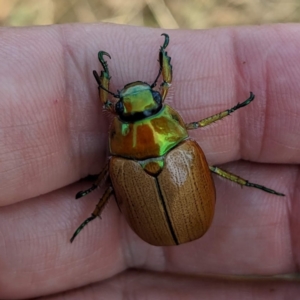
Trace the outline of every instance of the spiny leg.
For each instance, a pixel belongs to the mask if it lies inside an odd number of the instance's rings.
[[[95,71],[94,69],[93,74],[98,84],[99,96],[100,100],[104,105],[104,109],[105,109],[112,112],[114,111],[114,106],[112,102],[108,100],[108,94],[110,94],[119,99],[119,95],[117,95],[109,91],[110,76],[108,67],[107,63],[104,59],[103,56],[105,55],[111,58],[109,54],[107,52],[101,51],[98,54],[98,58],[103,68],[100,75]]]
[[[239,103],[235,106],[230,109],[226,110],[222,112],[196,122],[189,123],[185,125],[188,130],[196,129],[202,127],[204,127],[225,117],[232,113],[238,109],[246,106],[252,102],[254,100],[255,96],[252,92],[250,92],[250,96],[248,99],[241,103]]]
[[[253,187],[272,194],[280,196],[285,196],[284,194],[277,192],[264,186],[258,184],[252,183],[238,176],[226,171],[219,168],[215,166],[211,166],[209,167],[212,172],[222,177],[234,182],[243,186]]]
[[[159,55],[159,59],[160,67],[159,72],[154,82],[151,86],[152,89],[156,86],[158,78],[162,73],[163,82],[160,86],[161,90],[162,102],[166,98],[168,91],[169,87],[171,86],[172,78],[172,66],[170,62],[172,58],[168,56],[166,51],[165,50],[169,43],[169,36],[164,33],[161,35],[165,37],[164,45],[160,47]]]
[[[91,217],[87,218],[77,229],[70,240],[71,244],[72,243],[76,237],[87,224],[93,220],[98,216],[100,216],[100,215],[108,201],[109,197],[113,194],[113,188],[110,186],[109,186],[99,201],[91,215]]]
[[[100,185],[103,180],[108,174],[108,162],[107,162],[99,175],[97,179],[89,189],[83,191],[79,191],[76,195],[75,198],[78,199],[85,196],[93,191]]]

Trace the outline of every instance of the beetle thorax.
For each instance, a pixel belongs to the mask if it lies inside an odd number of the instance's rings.
[[[120,118],[116,117],[113,122],[110,132],[109,145],[110,143],[110,153],[113,155],[134,159],[141,160],[149,158],[159,157],[164,155],[171,149],[183,140],[187,138],[188,134],[183,121],[179,114],[168,105],[164,105],[159,112],[146,118],[133,122],[128,122],[124,121]]]

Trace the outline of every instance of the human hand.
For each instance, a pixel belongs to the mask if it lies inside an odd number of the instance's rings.
[[[215,177],[217,200],[214,221],[206,235],[197,241],[174,247],[154,247],[140,240],[131,230],[111,198],[100,219],[95,220],[84,229],[71,245],[69,240],[77,226],[91,213],[103,190],[102,188],[75,202],[74,195],[90,186],[88,181],[77,181],[82,177],[99,172],[108,156],[107,146],[110,117],[102,111],[92,70],[101,70],[97,57],[98,50],[110,52],[111,91],[115,91],[130,82],[138,80],[152,82],[158,71],[157,56],[163,30],[117,26],[107,24],[83,25],[78,24],[35,28],[1,29],[0,50],[1,67],[0,154],[1,194],[0,203],[0,299],[20,299],[48,295],[47,299],[78,299],[94,297],[98,299],[136,298],[163,299],[199,298],[216,299],[241,299],[250,294],[256,299],[274,299],[282,294],[293,300],[300,290],[295,278],[288,281],[282,277],[267,279],[259,277],[298,273],[300,220],[298,213],[300,206],[299,170],[300,152],[300,95],[299,25],[284,25],[218,29],[202,31],[170,31],[170,44],[167,50],[172,59],[174,80],[166,102],[179,111],[186,122],[196,121],[228,108],[247,98],[250,90],[257,95],[253,103],[205,129],[192,130],[190,135],[200,143],[210,164],[226,164],[223,168],[251,181],[284,193],[287,197],[278,197],[252,188],[243,188]],[[248,161],[237,162],[240,158]]]

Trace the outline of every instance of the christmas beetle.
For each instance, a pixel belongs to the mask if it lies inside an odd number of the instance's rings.
[[[104,108],[115,116],[110,128],[109,139],[110,158],[94,183],[88,190],[77,192],[76,199],[85,196],[94,190],[108,178],[109,184],[91,216],[82,223],[72,236],[71,242],[88,223],[100,215],[110,196],[114,194],[118,205],[134,232],[143,240],[153,245],[160,246],[176,245],[192,241],[201,237],[209,228],[213,218],[215,203],[215,188],[211,173],[214,173],[243,186],[253,187],[280,196],[284,195],[266,187],[248,181],[214,166],[209,166],[202,150],[198,144],[189,137],[188,130],[204,127],[227,116],[238,109],[246,106],[254,100],[254,94],[250,92],[250,97],[246,100],[229,109],[199,121],[185,124],[179,113],[168,105],[164,104],[172,79],[172,67],[170,63],[171,59],[165,50],[169,43],[169,36],[163,33],[165,40],[159,51],[159,61],[160,67],[157,77],[151,85],[145,82],[138,81],[127,84],[123,89],[116,94],[109,90],[110,75],[107,63],[103,56],[111,57],[108,53],[101,51],[97,55],[103,68],[99,77],[97,71],[92,71],[98,84],[99,96]],[[160,76],[162,80],[159,91],[154,89]],[[119,100],[112,103],[108,98],[109,94]]]

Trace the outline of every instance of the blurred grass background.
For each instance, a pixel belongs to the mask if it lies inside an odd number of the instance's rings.
[[[300,22],[300,0],[287,1],[273,0],[187,0],[113,0],[6,0],[0,0],[0,26],[23,26],[57,24],[76,22],[110,22],[120,24],[128,24],[140,26],[170,28],[210,28],[220,26],[255,24]]]

